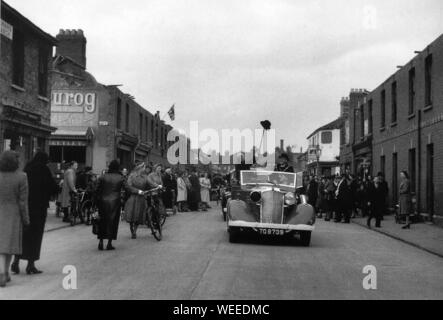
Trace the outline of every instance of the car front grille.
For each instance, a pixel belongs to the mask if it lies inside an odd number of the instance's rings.
[[[282,223],[283,221],[284,196],[282,193],[275,191],[266,191],[262,192],[261,215],[261,223]]]

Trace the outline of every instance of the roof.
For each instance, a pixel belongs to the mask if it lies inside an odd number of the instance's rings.
[[[344,118],[343,117],[339,117],[339,118],[317,129],[306,138],[309,139],[312,137],[312,136],[321,131],[332,130],[339,129],[343,126],[344,122]]]
[[[53,45],[55,45],[59,42],[56,38],[45,32],[16,10],[9,5],[4,1],[1,1],[1,6],[2,12],[6,12],[12,15],[22,22],[24,23],[24,25],[30,29],[39,36],[43,38]]]

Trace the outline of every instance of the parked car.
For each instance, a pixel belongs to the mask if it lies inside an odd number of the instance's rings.
[[[311,234],[314,229],[316,216],[314,208],[306,202],[306,196],[297,192],[302,186],[302,175],[298,174],[271,171],[257,170],[255,171],[240,171],[241,180],[239,186],[232,186],[231,193],[226,205],[227,226],[230,242],[238,242],[240,235],[250,233],[268,237],[286,237],[291,238],[298,236],[303,246],[310,246]]]

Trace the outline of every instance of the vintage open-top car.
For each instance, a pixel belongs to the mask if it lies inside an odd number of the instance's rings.
[[[306,196],[298,194],[297,189],[302,187],[302,173],[297,174],[262,170],[254,171],[241,171],[241,177],[240,186],[232,186],[231,195],[226,207],[227,215],[227,224],[230,242],[237,242],[241,233],[251,232],[262,236],[283,237],[294,237],[298,235],[303,246],[309,246],[316,216],[314,208],[306,202]]]

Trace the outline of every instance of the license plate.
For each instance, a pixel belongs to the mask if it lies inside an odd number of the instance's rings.
[[[262,229],[264,228],[260,229],[259,230],[260,235],[281,236],[282,236],[286,233],[285,232],[284,230],[276,229]]]

